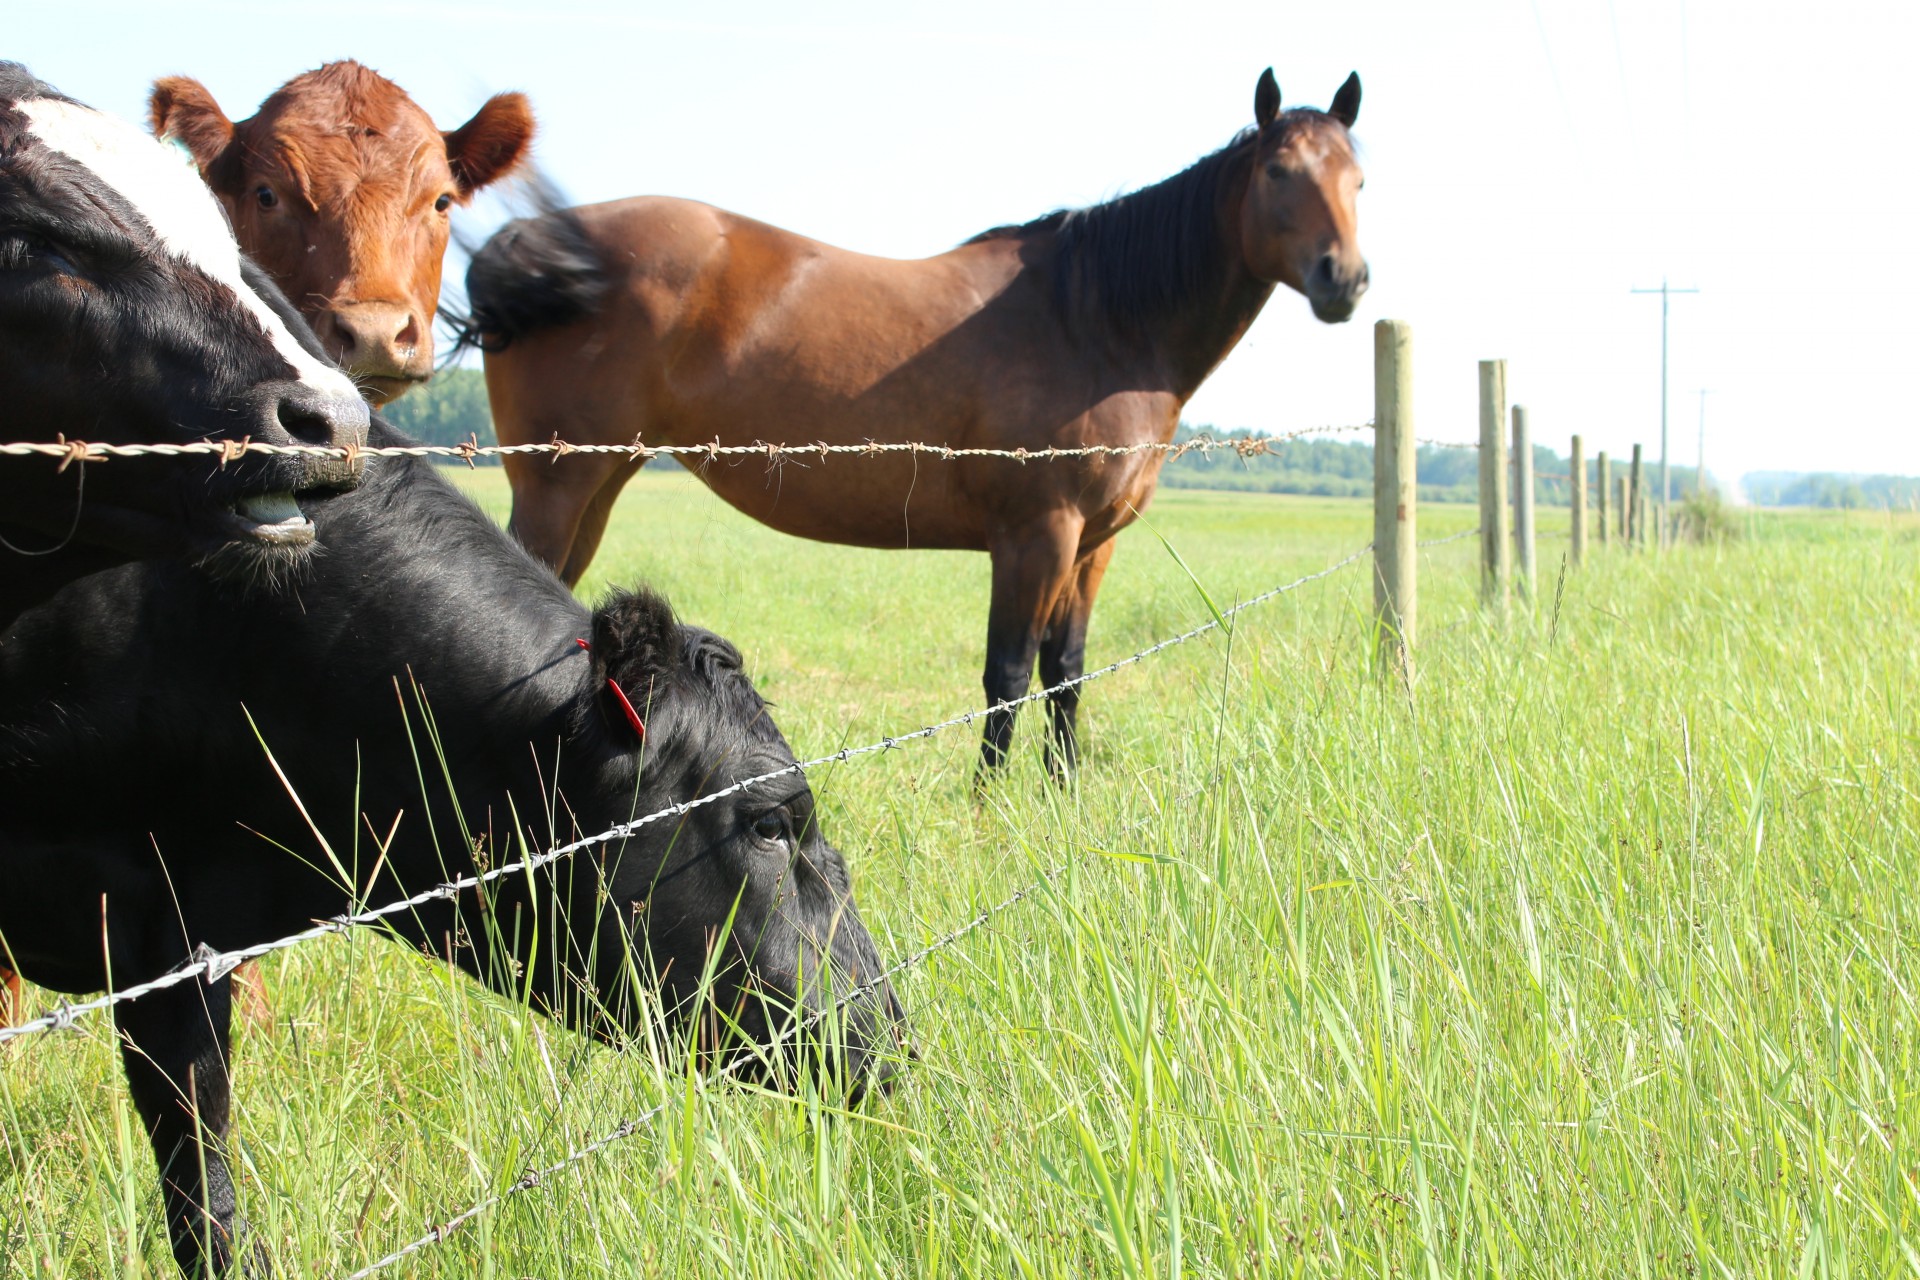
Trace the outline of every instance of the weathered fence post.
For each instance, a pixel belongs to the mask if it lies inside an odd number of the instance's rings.
[[[1647,531],[1645,525],[1645,487],[1641,444],[1634,444],[1630,466],[1627,538],[1630,547],[1644,546]]]
[[[1374,544],[1377,657],[1381,670],[1397,672],[1411,687],[1417,608],[1417,560],[1416,537],[1417,476],[1412,404],[1412,368],[1409,325],[1403,321],[1381,319],[1375,326]]]
[[[1606,545],[1610,539],[1610,503],[1612,479],[1610,458],[1606,451],[1600,451],[1597,456],[1597,531],[1599,544]]]
[[[1585,551],[1587,532],[1587,479],[1583,439],[1580,434],[1571,436],[1570,453],[1570,565],[1574,568],[1580,567]]]
[[[1505,435],[1506,400],[1504,359],[1479,361],[1480,452],[1479,461],[1483,603],[1505,614],[1508,604],[1511,563],[1507,484],[1508,480]]]
[[[1629,479],[1625,474],[1618,478],[1617,491],[1619,509],[1618,522],[1618,530],[1623,546],[1631,548],[1631,495]]]
[[[1513,505],[1517,579],[1521,596],[1530,606],[1536,595],[1535,486],[1530,427],[1526,407],[1516,404],[1511,409],[1514,480]]]

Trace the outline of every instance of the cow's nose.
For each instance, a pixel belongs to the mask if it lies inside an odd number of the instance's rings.
[[[370,408],[358,394],[314,387],[304,382],[272,383],[260,389],[255,402],[253,436],[267,442],[317,445],[341,448],[365,446],[370,424]]]
[[[343,304],[328,311],[322,330],[331,341],[335,358],[351,374],[362,377],[408,377],[423,345],[423,328],[408,306],[379,301]]]

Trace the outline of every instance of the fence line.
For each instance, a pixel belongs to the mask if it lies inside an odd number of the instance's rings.
[[[516,445],[479,445],[475,436],[457,445],[329,446],[256,442],[250,438],[172,443],[111,444],[58,437],[53,442],[0,442],[0,457],[43,457],[60,460],[61,470],[71,463],[141,457],[214,457],[224,464],[248,455],[355,459],[379,457],[443,458],[471,463],[480,458],[515,456],[610,456],[646,461],[661,457],[715,460],[725,457],[758,457],[773,461],[788,457],[826,459],[833,456],[870,457],[903,454],[946,460],[982,458],[1028,461],[1163,453],[1169,460],[1189,454],[1231,451],[1243,458],[1273,455],[1274,446],[1312,437],[1374,430],[1373,422],[1308,427],[1286,432],[1243,437],[1200,436],[1180,442],[1003,449],[984,447],[957,447],[923,441],[789,444],[762,442],[724,446],[717,440],[695,445],[648,445],[638,440],[616,445],[574,444],[556,437],[548,443]],[[1478,443],[1417,438],[1417,445],[1448,449],[1478,449]]]
[[[190,962],[151,980],[73,1005],[63,999],[53,1011],[13,1027],[0,1027],[0,1044],[28,1035],[68,1028],[82,1017],[203,976],[210,983],[225,976],[242,963],[322,937],[369,925],[437,900],[452,900],[461,892],[504,877],[534,871],[587,849],[628,838],[650,824],[686,813],[755,786],[819,766],[892,749],[1000,711],[1011,710],[1120,671],[1158,653],[1218,629],[1244,611],[1330,575],[1366,556],[1373,548],[1371,542],[1329,566],[1252,597],[1220,612],[1215,618],[1081,676],[860,747],[847,748],[739,781],[712,793],[684,801],[533,856],[479,873],[460,877],[382,907],[334,916],[300,932],[267,942],[221,953],[203,945]]]
[[[761,457],[773,462],[786,457],[826,459],[833,456],[872,457],[899,453],[945,460],[988,458],[1025,461],[1162,453],[1173,459],[1187,454],[1231,451],[1244,458],[1271,454],[1274,446],[1312,436],[1373,430],[1372,422],[1309,427],[1282,433],[1242,437],[1199,436],[1187,441],[1008,449],[952,446],[920,441],[891,442],[775,444],[722,445],[719,440],[697,445],[646,445],[639,440],[613,445],[574,444],[558,438],[543,444],[481,446],[475,437],[457,445],[336,446],[262,443],[250,439],[117,445],[60,438],[55,442],[0,443],[0,457],[44,457],[60,459],[62,469],[72,462],[148,456],[176,457],[215,456],[224,464],[247,455],[319,457],[354,460],[375,457],[447,458],[471,463],[481,457],[603,455],[646,461],[659,457],[717,460],[724,457]]]

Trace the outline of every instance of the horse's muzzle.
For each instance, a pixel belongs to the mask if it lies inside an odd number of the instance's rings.
[[[1361,297],[1367,292],[1370,282],[1370,269],[1363,260],[1354,268],[1343,268],[1334,255],[1326,254],[1321,257],[1309,277],[1305,292],[1315,317],[1325,323],[1341,323],[1351,318]]]

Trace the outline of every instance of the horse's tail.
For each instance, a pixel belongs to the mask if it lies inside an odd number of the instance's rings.
[[[535,194],[545,208],[539,213],[507,223],[472,255],[466,276],[467,312],[459,315],[442,306],[442,315],[453,328],[455,341],[449,360],[467,348],[496,353],[528,333],[574,321],[597,311],[609,287],[601,249],[592,240],[575,210],[560,206],[550,190],[544,188]]]

